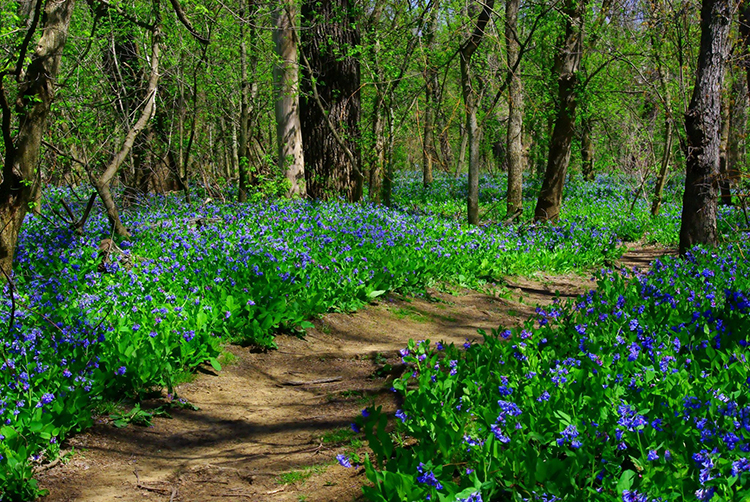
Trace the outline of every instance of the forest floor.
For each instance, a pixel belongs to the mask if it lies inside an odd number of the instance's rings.
[[[171,409],[172,418],[153,418],[153,426],[116,428],[108,416],[99,417],[92,429],[68,439],[62,447],[67,459],[38,472],[40,486],[50,491],[44,502],[178,501],[185,502],[223,501],[322,502],[362,500],[361,486],[367,482],[362,469],[344,469],[335,460],[336,454],[364,448],[351,438],[350,424],[364,407],[374,404],[394,413],[398,406],[397,395],[390,391],[392,379],[403,369],[397,350],[404,348],[410,338],[458,343],[482,340],[476,330],[516,326],[533,314],[536,306],[550,303],[558,290],[561,297],[573,297],[594,287],[589,278],[575,275],[554,276],[541,274],[530,278],[508,277],[504,285],[477,291],[455,289],[449,292],[433,290],[418,298],[392,295],[353,314],[331,313],[316,321],[303,339],[284,335],[277,337],[278,350],[258,354],[239,346],[228,346],[227,364],[217,376],[209,367],[178,387],[179,396],[199,407],[199,411]],[[670,252],[662,248],[632,246],[620,261],[620,266],[645,268],[654,259]],[[144,409],[164,404],[164,400],[146,401]]]

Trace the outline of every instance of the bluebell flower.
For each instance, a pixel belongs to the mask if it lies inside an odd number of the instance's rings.
[[[336,458],[340,465],[346,468],[351,468],[352,466],[351,462],[350,461],[346,455],[342,454],[337,454]]]

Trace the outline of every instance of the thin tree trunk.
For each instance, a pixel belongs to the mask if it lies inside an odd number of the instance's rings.
[[[385,133],[386,127],[385,106],[385,98],[379,90],[375,98],[375,104],[373,114],[374,161],[370,169],[368,181],[370,200],[375,203],[380,203],[382,200],[382,195],[383,180],[386,157],[386,142]]]
[[[390,207],[392,202],[392,188],[394,172],[393,171],[393,154],[395,146],[395,116],[392,103],[393,103],[392,95],[388,101],[388,128],[389,132],[388,141],[388,149],[385,164],[385,171],[382,188],[382,201],[385,206]]]
[[[740,165],[745,156],[745,144],[747,120],[747,87],[745,79],[734,74],[732,85],[732,102],[730,112],[730,117],[727,173],[730,187],[736,185],[740,176]]]
[[[731,205],[731,191],[729,183],[728,166],[728,153],[730,130],[731,99],[730,90],[726,89],[722,89],[721,96],[721,121],[719,151],[719,180],[720,200],[722,205]]]
[[[663,189],[665,184],[672,151],[673,141],[673,122],[670,110],[665,110],[665,143],[661,161],[660,170],[656,182],[653,203],[652,202],[651,214],[656,217],[659,212],[661,203],[663,199]]]
[[[585,0],[566,0],[564,8],[566,23],[565,35],[555,59],[555,65],[558,70],[558,94],[559,106],[550,141],[550,146],[545,176],[535,210],[534,220],[538,222],[557,221],[559,217],[564,182],[570,158],[572,141],[575,134],[575,120],[577,103],[576,90],[582,50],[583,18],[586,5]]]
[[[240,46],[241,88],[240,97],[241,103],[239,121],[238,155],[239,165],[239,180],[238,201],[242,203],[247,202],[249,185],[249,163],[248,146],[249,136],[248,132],[249,114],[249,100],[250,84],[248,79],[247,58],[247,51],[245,37],[245,0],[240,0],[240,4],[239,15],[241,19],[240,24]]]
[[[592,135],[594,121],[588,118],[583,121],[582,128],[581,143],[582,173],[585,180],[589,181],[593,181],[594,177],[594,145]]]
[[[455,173],[455,178],[459,177],[466,163],[466,153],[468,141],[468,130],[465,125],[465,120],[464,123],[461,123],[459,128],[460,130],[460,147],[458,160],[456,164]]]
[[[686,163],[686,175],[679,245],[680,254],[684,255],[689,249],[698,244],[712,246],[717,243],[717,225],[716,221],[718,188],[721,98],[720,94],[728,48],[728,36],[732,14],[732,0],[703,0],[701,12],[701,41],[697,77],[690,105],[685,118],[688,152]]]
[[[523,120],[523,90],[518,61],[520,57],[520,46],[518,32],[518,15],[520,0],[506,0],[505,36],[507,51],[507,64],[510,69],[517,68],[511,76],[508,91],[509,113],[507,135],[507,155],[508,177],[507,209],[506,214],[510,217],[521,214],[523,201],[522,196],[522,190],[524,163],[522,138]]]
[[[473,55],[484,37],[486,25],[489,21],[494,5],[494,0],[485,0],[482,10],[478,17],[472,33],[459,49],[462,93],[466,112],[466,125],[469,148],[469,183],[467,201],[468,224],[477,225],[479,221],[478,208],[478,182],[480,169],[479,146],[480,137],[476,113],[478,105],[478,94],[473,87],[471,61]]]
[[[665,142],[660,165],[660,169],[656,180],[653,201],[652,200],[651,214],[656,217],[659,213],[663,197],[663,191],[667,176],[668,169],[672,154],[674,138],[674,118],[672,112],[672,102],[670,90],[665,77],[661,56],[662,48],[656,36],[652,35],[651,40],[651,45],[656,63],[656,69],[662,94],[662,103],[665,115]]]
[[[277,93],[275,104],[278,164],[290,184],[287,195],[305,197],[306,193],[304,167],[304,159],[299,110],[299,70],[297,56],[296,38],[294,31],[296,27],[296,3],[286,0],[274,12],[274,27],[273,36],[278,63],[274,68],[274,88]]]

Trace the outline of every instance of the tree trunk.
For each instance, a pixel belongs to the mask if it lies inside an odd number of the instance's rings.
[[[516,69],[510,77],[508,92],[509,112],[507,135],[507,163],[508,171],[507,216],[519,215],[522,211],[522,190],[524,163],[522,138],[523,120],[523,89],[520,74],[520,67],[518,62],[520,57],[520,45],[518,33],[518,15],[520,0],[506,0],[505,36],[507,51],[507,63],[510,70]]]
[[[696,82],[690,104],[685,119],[688,153],[686,161],[686,175],[681,224],[679,249],[682,256],[694,245],[714,246],[717,240],[717,226],[716,222],[719,166],[719,159],[721,94],[725,63],[728,51],[728,35],[732,13],[732,0],[703,0],[701,12],[701,41]]]
[[[462,94],[464,102],[466,115],[466,127],[468,138],[469,151],[468,188],[467,204],[468,224],[477,225],[479,221],[478,210],[478,181],[480,169],[479,146],[480,137],[476,114],[478,105],[478,93],[473,89],[471,60],[473,55],[484,37],[486,25],[489,21],[494,5],[494,0],[485,0],[482,10],[478,17],[473,31],[469,37],[459,48]]]
[[[382,201],[385,206],[391,207],[392,201],[392,188],[394,172],[393,171],[393,155],[395,144],[395,116],[392,104],[394,99],[389,99],[388,114],[388,126],[389,130],[388,141],[388,147],[385,164],[385,174],[383,179],[382,192]]]
[[[663,196],[663,190],[665,183],[672,151],[673,139],[673,121],[671,116],[671,112],[668,108],[665,112],[665,139],[664,150],[662,156],[660,170],[656,181],[654,197],[651,210],[653,217],[658,215]]]
[[[722,89],[721,94],[721,112],[720,117],[721,123],[719,149],[719,182],[720,200],[722,205],[731,205],[731,192],[729,184],[728,167],[728,152],[730,129],[731,98],[730,91],[726,89]]]
[[[468,141],[468,129],[466,128],[465,122],[460,124],[459,130],[460,134],[460,145],[459,156],[456,164],[455,171],[455,178],[459,177],[466,163],[466,153]]]
[[[239,167],[239,181],[238,200],[241,204],[247,202],[249,186],[249,155],[248,151],[249,133],[248,129],[249,119],[249,101],[250,83],[248,77],[247,49],[245,38],[245,24],[244,20],[245,12],[245,0],[240,0],[239,16],[243,19],[240,22],[240,61],[241,81],[239,125],[238,153]]]
[[[3,84],[6,73],[0,72],[0,110],[2,114],[1,126],[3,137],[4,153],[3,178],[0,184],[0,268],[9,276],[12,271],[13,260],[19,234],[32,197],[41,187],[41,173],[38,166],[42,138],[47,129],[47,119],[55,94],[54,81],[58,73],[61,58],[67,37],[75,0],[48,0],[44,6],[42,34],[36,44],[27,69],[17,75],[20,79],[16,107],[18,130],[12,135],[12,113]],[[24,55],[19,55],[17,70],[23,70]],[[27,24],[29,30],[35,30],[34,22]],[[41,10],[41,2],[36,6]]]
[[[383,179],[386,159],[386,140],[385,136],[386,122],[386,118],[384,114],[386,110],[385,98],[379,89],[375,98],[375,104],[373,112],[374,160],[369,173],[369,179],[368,183],[370,200],[375,203],[380,203],[382,200]]]
[[[582,124],[581,146],[582,168],[582,174],[584,179],[588,181],[593,181],[595,177],[594,170],[594,154],[595,156],[592,134],[594,122],[591,118],[586,118]]]
[[[161,34],[159,25],[157,20],[152,36],[151,68],[145,100],[145,104],[138,120],[127,133],[121,148],[114,156],[101,175],[95,176],[92,170],[88,172],[91,182],[104,204],[110,223],[115,234],[122,237],[130,237],[129,233],[120,220],[119,213],[110,191],[110,183],[129,154],[136,140],[145,128],[155,112],[157,90],[159,75],[159,63]],[[154,10],[158,13],[158,4]],[[154,0],[157,4],[159,0]]]
[[[586,4],[585,0],[565,0],[564,11],[566,22],[565,36],[555,58],[555,65],[558,75],[558,109],[551,137],[546,172],[535,210],[534,220],[538,222],[558,221],[565,178],[570,158],[572,141],[575,133],[575,119],[577,102],[576,91],[582,48],[583,21]]]
[[[360,37],[350,0],[304,0],[302,6],[303,29],[302,50],[304,63],[303,68],[302,98],[300,105],[302,134],[308,195],[315,199],[328,199],[341,196],[350,201],[357,201],[361,196],[363,177],[360,168],[359,122],[361,109],[360,96],[360,66],[358,58],[347,54],[348,49],[359,45]]]
[[[740,175],[740,167],[745,157],[745,144],[747,117],[747,87],[745,79],[735,74],[732,84],[732,100],[730,112],[729,138],[727,170],[729,184],[730,188],[738,182]]]
[[[287,196],[306,197],[303,148],[299,112],[299,93],[297,49],[297,38],[294,31],[296,27],[296,2],[285,1],[274,12],[274,27],[273,36],[278,63],[274,68],[274,89],[277,93],[275,104],[277,143],[278,165],[290,184]]]
[[[664,149],[662,153],[661,163],[655,186],[654,196],[651,209],[651,214],[656,217],[659,212],[663,196],[663,190],[666,180],[668,169],[672,154],[674,137],[674,118],[672,112],[672,102],[670,90],[665,77],[663,66],[661,59],[662,47],[655,35],[651,35],[651,45],[656,65],[656,69],[662,94],[662,104],[664,109],[665,119],[665,138]]]

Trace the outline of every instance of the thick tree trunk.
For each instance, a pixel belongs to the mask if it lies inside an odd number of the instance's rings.
[[[506,213],[509,218],[522,213],[522,190],[524,163],[522,138],[523,120],[523,90],[518,63],[520,56],[520,45],[518,33],[518,15],[520,0],[506,0],[505,36],[507,51],[507,64],[510,69],[517,68],[511,76],[508,91],[509,113],[507,135],[507,155],[508,177],[507,209]]]
[[[478,17],[472,33],[459,49],[462,93],[466,112],[466,126],[469,149],[469,167],[468,172],[469,183],[467,201],[468,224],[477,225],[479,221],[478,208],[478,181],[480,169],[479,147],[480,135],[476,114],[478,105],[478,96],[473,86],[472,78],[471,59],[482,40],[494,6],[494,0],[486,0]]]
[[[355,18],[352,13],[353,7],[349,0],[304,0],[302,6],[303,29],[302,34],[303,69],[302,96],[300,107],[306,178],[308,195],[315,199],[328,199],[341,196],[350,201],[360,200],[364,177],[361,172],[359,123],[361,107],[360,98],[360,66],[358,58],[346,54],[348,49],[359,45],[360,39]]]
[[[0,110],[2,114],[1,126],[3,137],[4,153],[3,178],[0,184],[0,267],[7,275],[11,274],[14,255],[21,227],[33,196],[40,189],[41,175],[38,166],[42,138],[47,128],[47,120],[55,94],[54,81],[58,73],[61,58],[67,37],[75,0],[48,0],[44,6],[42,33],[36,44],[27,69],[20,76],[16,108],[18,128],[14,136],[12,132],[12,113],[3,84],[5,74],[0,72]],[[21,56],[17,69],[22,70],[23,60]],[[35,30],[33,23],[28,23],[28,29]]]
[[[274,27],[273,36],[278,63],[274,68],[274,88],[277,93],[275,104],[277,143],[278,164],[290,184],[287,195],[305,197],[306,193],[305,182],[303,149],[299,110],[299,69],[297,55],[296,18],[296,2],[284,1],[274,12]]]
[[[575,120],[577,103],[576,90],[582,50],[583,21],[586,4],[585,0],[566,0],[564,8],[566,23],[565,35],[555,59],[555,65],[558,75],[558,110],[551,137],[546,172],[535,210],[534,220],[538,222],[558,221],[565,178],[570,159],[572,142],[575,132]]]
[[[728,35],[732,14],[732,0],[703,0],[701,12],[701,41],[696,82],[690,105],[685,117],[688,151],[679,248],[681,256],[695,245],[715,246],[717,239],[717,225],[716,221],[719,169],[719,159],[721,94],[725,63],[728,52]]]

